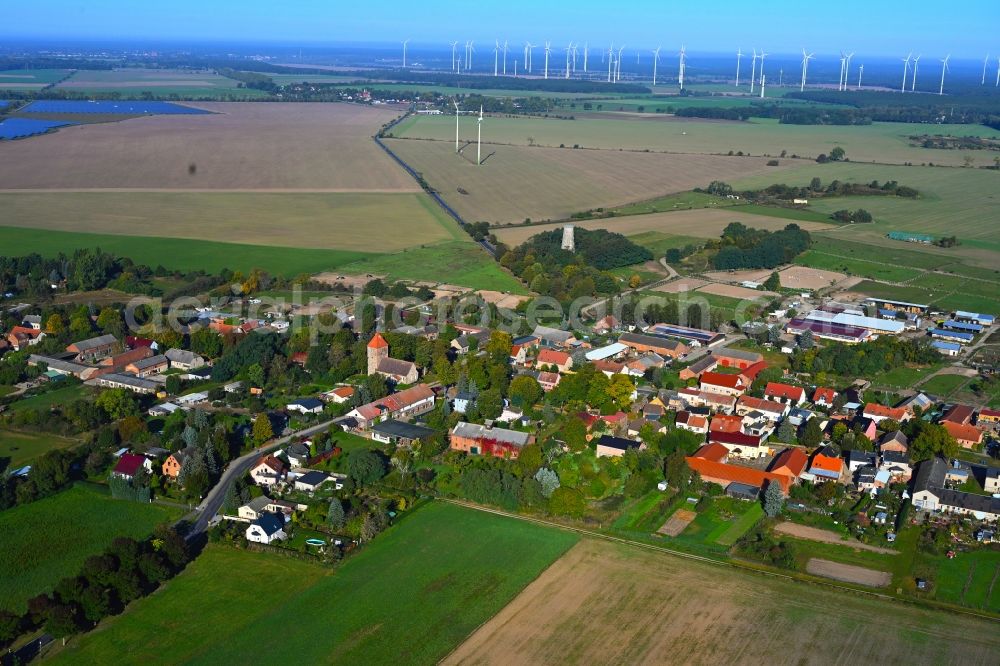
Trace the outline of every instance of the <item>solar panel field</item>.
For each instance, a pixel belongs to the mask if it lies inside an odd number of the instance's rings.
[[[14,117],[0,121],[0,140],[9,140],[20,139],[47,133],[57,128],[75,124],[67,121],[39,120]]]

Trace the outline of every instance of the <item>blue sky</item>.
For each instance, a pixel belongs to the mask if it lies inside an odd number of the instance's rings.
[[[739,46],[745,50],[757,46],[772,52],[797,52],[804,46],[813,52],[830,53],[843,49],[875,56],[894,56],[911,50],[926,53],[951,52],[956,57],[982,58],[986,52],[1000,54],[1000,0],[966,0],[956,3],[933,3],[923,0],[777,0],[700,2],[696,0],[633,1],[579,0],[572,3],[511,0],[505,2],[412,0],[405,2],[348,2],[333,0],[32,0],[4,3],[1,37],[117,39],[176,41],[262,41],[301,45],[370,41],[391,42],[411,37],[413,45],[471,39],[483,43],[499,39],[564,42],[571,40],[598,45],[612,41],[632,47],[662,46],[673,49],[685,42],[689,50],[727,52]]]

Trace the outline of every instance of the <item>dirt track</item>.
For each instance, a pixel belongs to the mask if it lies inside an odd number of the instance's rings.
[[[897,551],[891,549],[874,546],[851,540],[845,540],[840,535],[830,531],[789,522],[783,522],[776,525],[774,529],[776,532],[799,538],[825,543],[840,545],[858,550],[863,550],[883,554],[896,555]]]

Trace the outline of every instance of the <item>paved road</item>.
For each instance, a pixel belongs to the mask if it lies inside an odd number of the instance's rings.
[[[206,530],[210,521],[222,507],[227,489],[235,480],[243,476],[264,453],[271,452],[299,437],[306,437],[322,431],[328,428],[333,424],[333,420],[329,420],[271,441],[266,445],[231,461],[223,473],[219,481],[208,493],[196,510],[198,515],[188,535],[188,539],[193,538]]]

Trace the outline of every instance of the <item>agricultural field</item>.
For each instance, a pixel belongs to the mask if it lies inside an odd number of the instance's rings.
[[[211,548],[162,591],[135,604],[125,615],[72,642],[61,655],[67,663],[111,663],[118,661],[223,663],[248,660],[271,662],[291,659],[296,662],[432,663],[439,660],[503,607],[578,540],[574,534],[442,503],[434,503],[413,512],[330,575],[320,575],[317,567],[283,558]],[[165,648],[176,627],[190,625],[180,653]],[[271,634],[281,626],[281,640],[260,641],[259,636]],[[269,581],[262,592],[261,579]]]
[[[778,230],[788,225],[790,221],[780,218],[769,218],[757,215],[741,215],[726,209],[697,209],[673,212],[626,216],[596,220],[573,221],[574,226],[589,229],[603,228],[629,236],[651,233],[703,238],[718,238],[726,226],[736,221],[761,229]],[[529,237],[559,227],[551,225],[535,225],[531,226],[515,226],[499,229],[494,232],[500,240],[510,245],[520,244]],[[827,225],[803,222],[798,224],[804,229],[814,231],[825,229]]]
[[[19,467],[39,457],[52,450],[70,448],[80,443],[78,440],[45,433],[31,433],[0,429],[0,473],[6,469],[11,469]]]
[[[206,102],[195,105],[214,113],[194,115],[162,115],[137,118],[115,123],[87,124],[4,146],[4,159],[0,164],[0,183],[7,190],[32,189],[270,190],[394,193],[420,191],[416,182],[372,141],[371,136],[401,112],[392,109],[340,104],[221,103]]]
[[[367,253],[343,250],[291,248],[204,241],[193,243],[186,239],[86,233],[5,227],[0,227],[0,244],[10,256],[20,256],[35,253],[50,257],[63,253],[70,255],[77,249],[83,247],[98,247],[117,256],[132,258],[135,262],[155,267],[161,264],[170,269],[183,271],[204,270],[212,275],[226,268],[248,272],[255,267],[275,275],[293,277],[301,273],[315,273],[334,269],[370,257]]]
[[[28,599],[48,590],[66,576],[75,575],[87,557],[99,552],[118,536],[146,537],[156,525],[179,517],[180,512],[176,508],[113,499],[102,489],[80,484],[50,497],[0,513],[0,531],[5,535],[0,544],[0,569],[6,573],[0,577],[0,609],[20,611]]]
[[[917,200],[888,197],[841,197],[813,200],[809,209],[826,215],[841,209],[865,208],[874,216],[874,224],[845,226],[831,233],[834,242],[849,241],[877,246],[876,255],[883,249],[904,251],[909,255],[923,255],[940,259],[942,264],[965,263],[983,269],[994,270],[1000,266],[1000,245],[989,222],[1000,217],[1000,198],[997,194],[1000,183],[1000,173],[986,170],[872,165],[842,163],[793,168],[782,172],[779,178],[757,176],[732,182],[739,189],[763,187],[778,181],[793,185],[806,185],[812,177],[819,177],[824,184],[836,179],[845,182],[862,182],[895,180],[901,184],[916,188],[922,195]],[[957,235],[961,245],[948,249],[890,240],[885,235],[891,231],[905,231],[943,236]]]
[[[941,397],[947,397],[951,395],[970,381],[969,377],[963,375],[953,374],[939,374],[920,384],[920,391]]]
[[[467,220],[497,223],[519,223],[526,219],[563,219],[574,213],[600,207],[620,206],[655,195],[686,191],[696,186],[704,186],[715,179],[739,178],[768,169],[763,159],[716,156],[685,156],[650,153],[561,149],[518,146],[484,146],[483,165],[476,167],[476,144],[466,147],[460,157],[455,155],[453,142],[431,141],[387,140],[386,144],[422,176]]]
[[[237,88],[238,82],[208,70],[204,71],[157,69],[125,68],[109,70],[77,70],[68,78],[57,85],[55,89],[84,93],[118,93],[124,97],[137,97],[147,92],[157,96],[175,95],[186,99],[252,99],[267,96],[267,92],[244,88]]]
[[[37,230],[82,232],[131,236],[154,235],[164,237],[278,247],[320,249],[359,252],[391,252],[416,245],[429,244],[455,239],[461,233],[456,224],[424,194],[327,193],[207,192],[75,192],[36,193],[0,193],[0,203],[7,224]],[[160,262],[170,258],[161,254]]]
[[[794,259],[795,264],[815,269],[828,270],[875,280],[883,280],[893,282],[900,282],[912,279],[921,274],[918,270],[871,261],[852,259],[815,250],[809,250]]]
[[[676,663],[724,663],[738,661],[753,663],[802,664],[802,653],[788,647],[806,645],[820,662],[904,664],[933,664],[952,661],[973,664],[993,663],[1000,639],[991,622],[810,586],[779,578],[753,576],[728,567],[675,558],[670,555],[602,541],[584,540],[548,569],[523,592],[444,660],[446,664],[529,663],[662,663],[666,654]],[[941,641],[941,637],[963,636],[962,641]]]
[[[953,560],[943,557],[933,558],[933,566],[936,570],[936,575],[933,581],[932,594],[935,599],[963,606],[1000,613],[1000,585],[995,583],[1000,577],[1000,551],[980,550],[973,552],[960,552]]]
[[[931,304],[945,310],[960,309],[987,313],[1000,312],[1000,296],[993,296],[971,293],[967,290],[960,292],[937,289],[931,289],[914,285],[894,285],[866,280],[850,288],[851,292],[895,300]],[[973,291],[978,291],[982,283],[970,281],[966,284],[974,284]],[[934,279],[943,276],[933,275]]]
[[[609,118],[581,118],[573,120],[527,117],[490,117],[484,123],[484,142],[500,144],[556,146],[563,145],[617,150],[660,151],[675,153],[726,154],[730,151],[759,156],[779,156],[781,152],[811,159],[840,145],[853,162],[873,162],[894,164],[927,163],[961,166],[965,157],[971,157],[976,166],[993,165],[992,156],[985,151],[933,150],[910,146],[908,136],[914,133],[914,125],[903,123],[875,123],[865,126],[784,125],[773,119],[755,119],[745,122],[692,119],[653,115]],[[394,130],[396,137],[447,140],[454,138],[454,116],[424,116],[408,121]],[[997,132],[987,128],[962,125],[961,133],[994,136]],[[794,164],[795,160],[788,158],[787,163]]]
[[[16,90],[21,91],[38,90],[57,82],[69,75],[72,71],[60,69],[37,69],[35,70],[14,70],[0,71],[0,90]]]

